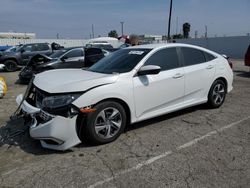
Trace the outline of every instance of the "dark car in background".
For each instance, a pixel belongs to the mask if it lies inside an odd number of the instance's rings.
[[[0,51],[2,51],[2,52],[7,50],[8,49],[12,47],[13,46],[9,46],[8,45],[4,46],[0,46]]]
[[[55,49],[56,51],[57,49],[58,48],[54,49],[53,45],[54,46],[58,47],[58,45],[46,43],[33,43],[31,44],[25,44],[20,46],[16,49],[13,51],[6,51],[1,53],[0,56],[0,64],[4,64],[5,66],[5,70],[9,72],[14,71],[16,71],[19,66],[23,66],[26,65],[31,57],[37,54],[51,55]]]
[[[250,44],[245,55],[245,66],[249,66],[250,68]]]
[[[43,72],[49,70],[55,69],[76,68],[80,68],[89,67],[91,66],[99,60],[104,57],[104,52],[102,49],[98,48],[89,48],[79,47],[76,47],[72,48],[67,48],[59,50],[52,54],[53,55],[47,56],[42,54],[38,54],[32,57],[27,65],[23,68],[19,74],[19,78],[20,82],[24,84],[29,82],[33,76],[35,74]]]

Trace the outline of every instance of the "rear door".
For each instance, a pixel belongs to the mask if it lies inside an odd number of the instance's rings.
[[[180,67],[179,59],[176,48],[166,48],[160,50],[156,52],[146,61],[144,65],[156,65],[161,67],[161,71],[159,74],[155,75],[136,76],[133,78],[134,88],[134,96],[136,111],[136,117],[143,119],[150,117],[157,116],[177,108],[181,106],[183,102],[184,90],[184,72],[182,67]]]
[[[182,47],[181,50],[183,64],[184,68],[185,78],[185,93],[184,102],[187,103],[193,103],[204,100],[207,98],[207,94],[212,84],[214,78],[215,72],[215,67],[216,61],[214,56],[213,55],[198,49],[194,48],[186,47]]]

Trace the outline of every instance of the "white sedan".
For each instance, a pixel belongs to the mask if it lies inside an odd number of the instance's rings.
[[[96,144],[104,144],[115,140],[123,131],[126,125],[162,115],[185,108],[203,103],[207,103],[209,107],[216,108],[220,107],[223,103],[227,93],[232,90],[233,74],[228,62],[224,57],[219,54],[203,48],[195,46],[175,43],[176,44],[168,44],[146,45],[131,47],[119,50],[104,58],[87,70],[75,69],[54,70],[45,72],[38,74],[28,88],[25,95],[18,95],[17,101],[21,108],[23,113],[30,118],[30,135],[35,139],[41,140],[42,147],[59,150],[65,150],[84,141],[90,142]]]

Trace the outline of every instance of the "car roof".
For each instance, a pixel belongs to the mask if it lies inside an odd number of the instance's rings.
[[[193,45],[180,43],[160,43],[158,44],[148,44],[135,46],[127,47],[130,49],[134,49],[132,48],[136,49],[140,48],[141,49],[155,49],[165,47],[190,47],[203,49],[201,47]]]

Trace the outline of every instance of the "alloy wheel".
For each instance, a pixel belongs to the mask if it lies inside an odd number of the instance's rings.
[[[102,138],[106,139],[114,137],[119,131],[121,127],[122,123],[122,117],[121,113],[117,109],[113,107],[103,109],[96,117],[95,122],[95,130],[96,134]]]
[[[224,100],[225,96],[225,90],[224,85],[221,84],[221,83],[217,83],[219,84],[216,84],[213,90],[213,92],[212,96],[213,100],[216,105],[220,105]]]

